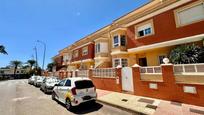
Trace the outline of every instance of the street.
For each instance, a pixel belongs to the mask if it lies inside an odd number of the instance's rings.
[[[44,94],[40,89],[28,84],[26,80],[10,80],[8,81],[0,81],[0,110],[0,115],[62,115],[75,114],[102,115],[125,115],[132,114],[123,110],[100,103],[96,102],[96,104],[86,103],[79,106],[78,108],[74,108],[71,112],[67,110],[66,109],[63,105],[51,99],[51,95]]]

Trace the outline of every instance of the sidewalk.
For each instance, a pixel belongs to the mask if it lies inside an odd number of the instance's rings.
[[[184,104],[173,102],[151,98],[139,96],[135,96],[135,95],[121,93],[103,90],[97,89],[98,97],[98,101],[112,105],[120,108],[138,113],[146,114],[151,115],[204,115],[204,107],[194,106],[195,105]]]

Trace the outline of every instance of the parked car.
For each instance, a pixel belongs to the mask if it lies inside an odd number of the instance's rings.
[[[38,77],[34,75],[32,76],[28,79],[28,84],[29,84],[33,85],[36,77]]]
[[[73,106],[77,106],[82,103],[86,102],[90,102],[91,101],[95,102],[97,96],[96,89],[93,83],[89,78],[76,77],[74,78],[67,78],[63,80],[57,84],[55,86],[52,93],[52,99],[55,100],[59,101],[66,105],[66,107],[68,110],[72,109]]]
[[[43,81],[45,78],[44,76],[38,76],[37,78],[36,85],[35,86],[37,87],[41,87],[41,85]]]
[[[60,81],[61,80],[56,77],[46,77],[43,81],[40,88],[43,92],[48,93],[52,93],[54,86],[60,82]]]
[[[38,83],[42,81],[42,77],[40,76],[36,76],[34,82],[34,84],[33,85],[37,87],[37,84],[40,84]]]

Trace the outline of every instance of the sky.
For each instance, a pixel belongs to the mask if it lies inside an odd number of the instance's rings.
[[[0,67],[9,65],[10,61],[15,60],[19,60],[25,62],[30,59],[33,59],[33,56],[35,56],[34,47],[37,46],[38,56],[38,61],[40,66],[42,65],[43,55],[43,45],[35,41],[39,40],[45,42],[47,47],[45,62],[45,65],[50,62],[52,57],[58,54],[58,51],[68,46],[76,41],[97,30],[109,24],[114,20],[135,9],[150,1],[148,0],[0,0],[0,45],[4,45],[9,55],[4,55],[0,54]]]

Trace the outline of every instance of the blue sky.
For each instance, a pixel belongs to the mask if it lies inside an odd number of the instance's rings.
[[[19,60],[25,63],[28,59],[32,59],[32,55],[34,55],[34,46],[37,46],[39,58],[38,59],[40,66],[42,62],[43,46],[35,41],[40,40],[46,42],[47,46],[46,60],[46,64],[51,62],[51,58],[58,53],[58,51],[78,40],[83,37],[109,24],[114,20],[138,7],[148,2],[150,0],[0,0],[0,44],[4,44],[9,55],[0,55],[0,67],[8,65],[11,60]]]

